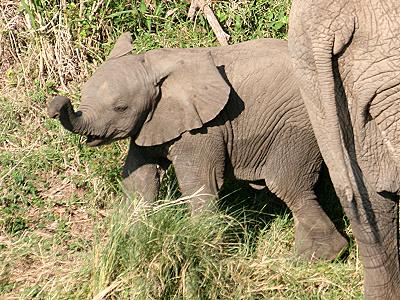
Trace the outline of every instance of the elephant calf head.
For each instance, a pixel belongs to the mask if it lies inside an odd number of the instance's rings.
[[[129,33],[124,33],[119,38],[109,57],[83,86],[81,103],[79,111],[75,112],[68,97],[56,96],[48,107],[48,113],[51,118],[58,117],[65,128],[69,131],[87,136],[87,142],[89,146],[98,146],[106,142],[131,136],[135,139],[138,145],[147,146],[162,144],[180,136],[183,132],[202,127],[207,122],[215,118],[225,105],[229,98],[230,88],[217,69],[209,52],[184,49],[163,49],[150,51],[141,55],[128,55],[132,50],[131,38]]]

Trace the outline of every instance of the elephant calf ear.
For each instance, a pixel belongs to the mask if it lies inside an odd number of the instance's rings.
[[[108,61],[108,59],[117,58],[129,53],[133,50],[132,40],[131,33],[129,32],[123,32],[117,40],[111,52],[107,58]]]
[[[174,49],[163,49],[149,52],[145,54],[145,64],[147,69],[151,71],[156,83],[161,86],[161,95],[152,115],[144,124],[136,140],[137,145],[147,146],[158,145],[172,140],[178,137],[184,132],[199,128],[216,117],[227,104],[230,92],[230,88],[216,67],[209,51]]]

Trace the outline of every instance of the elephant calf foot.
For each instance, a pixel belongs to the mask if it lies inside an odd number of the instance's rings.
[[[332,260],[336,258],[347,248],[348,242],[335,228],[331,228],[327,230],[322,229],[317,227],[311,228],[303,224],[299,223],[296,227],[295,232],[295,242],[296,252],[302,257],[311,260],[319,259],[326,260]]]

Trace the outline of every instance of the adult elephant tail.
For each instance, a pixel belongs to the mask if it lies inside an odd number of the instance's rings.
[[[294,69],[299,80],[301,93],[322,155],[327,166],[336,191],[350,203],[353,199],[353,191],[351,182],[352,172],[351,163],[352,149],[344,141],[343,127],[352,127],[347,114],[343,114],[343,103],[339,104],[340,100],[335,90],[335,82],[333,56],[335,51],[340,51],[345,45],[344,41],[341,48],[335,40],[335,36],[330,29],[324,31],[325,24],[311,24],[303,21],[302,12],[304,7],[298,8],[294,0],[290,17],[289,48],[294,64]]]

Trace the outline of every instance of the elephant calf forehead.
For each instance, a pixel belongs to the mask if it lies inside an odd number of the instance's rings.
[[[142,64],[131,62],[126,62],[122,60],[116,60],[114,61],[106,62],[102,65],[98,69],[83,87],[82,92],[85,93],[113,93],[126,94],[132,91],[136,91],[145,86],[148,78],[147,73]]]
[[[105,96],[111,94],[118,93],[122,93],[119,91],[124,89],[124,85],[116,78],[114,74],[96,73],[83,85],[82,90],[82,96],[89,96],[93,95],[100,96],[98,95]]]
[[[99,73],[94,75],[89,80],[82,88],[82,96],[110,97],[116,98],[132,94],[132,90],[137,89],[144,84],[134,78],[130,78],[126,76],[122,76],[121,74],[103,74]]]

